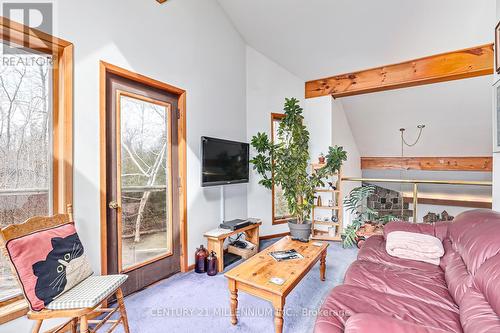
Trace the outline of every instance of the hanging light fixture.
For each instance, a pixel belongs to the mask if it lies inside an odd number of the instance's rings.
[[[400,164],[401,162],[400,169],[400,179],[403,179],[403,173],[404,167],[403,169],[404,157],[404,148],[405,146],[409,147],[413,147],[414,146],[418,143],[421,138],[422,133],[425,126],[424,124],[419,124],[421,125],[417,125],[418,133],[418,135],[416,139],[413,143],[409,143],[404,137],[406,129],[405,128],[401,128],[399,129],[401,134],[401,155]],[[401,218],[404,218],[404,196],[402,195],[401,210]],[[403,186],[404,185],[400,184],[400,191],[401,195],[403,192]],[[417,209],[414,206],[413,209]]]

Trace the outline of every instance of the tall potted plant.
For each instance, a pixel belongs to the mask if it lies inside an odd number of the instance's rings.
[[[309,156],[309,132],[304,124],[303,110],[300,106],[298,100],[294,98],[286,98],[284,108],[285,117],[280,121],[277,131],[277,142],[272,142],[266,134],[260,132],[253,136],[251,142],[258,154],[251,159],[252,166],[262,178],[258,183],[271,190],[273,183],[281,187],[290,213],[293,218],[288,224],[292,236],[308,240],[311,232],[311,223],[309,219],[313,206],[315,188],[325,185],[323,180],[329,175],[339,170],[343,162],[347,160],[347,154],[341,146],[329,147],[325,165],[314,173],[308,174]]]

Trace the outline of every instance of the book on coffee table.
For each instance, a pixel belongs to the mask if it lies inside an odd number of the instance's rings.
[[[291,250],[269,252],[269,255],[275,259],[276,261],[280,261],[296,259],[303,259],[304,257],[294,249],[289,249]]]

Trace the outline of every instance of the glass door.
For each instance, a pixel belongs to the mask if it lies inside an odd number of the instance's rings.
[[[120,272],[125,272],[162,258],[172,255],[172,198],[170,189],[171,185],[171,123],[170,118],[171,104],[123,91],[117,91],[117,154],[118,202],[119,260]]]
[[[123,288],[124,294],[129,294],[180,271],[181,247],[180,243],[179,182],[177,96],[133,80],[112,73],[106,77],[106,198],[107,205],[106,218],[106,242],[105,255],[107,274],[125,273],[129,276]]]

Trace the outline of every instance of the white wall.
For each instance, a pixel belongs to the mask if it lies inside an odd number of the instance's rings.
[[[321,152],[326,153],[328,148],[331,144],[331,123],[332,115],[331,96],[323,97],[304,101],[304,81],[295,76],[251,47],[247,47],[247,136],[248,142],[258,131],[270,134],[271,113],[283,113],[283,105],[286,97],[296,97],[304,109],[304,122],[310,133],[310,140],[309,151],[314,162]],[[260,177],[252,170],[250,177],[250,182],[248,186],[248,216],[261,218],[263,222],[261,229],[261,235],[267,235],[288,232],[287,224],[277,225],[272,225],[272,199],[271,192],[258,184]]]
[[[493,156],[493,183],[492,204],[492,208],[497,211],[500,211],[500,153],[494,153]]]
[[[493,202],[493,209],[499,211],[500,211],[500,153],[493,153],[493,192],[492,196]],[[496,0],[496,22],[500,21],[500,0]],[[499,75],[495,73],[494,77],[494,81],[500,79]],[[492,108],[494,113],[496,111]]]
[[[418,144],[412,147],[405,147],[405,156],[487,156],[491,154],[492,132],[491,112],[492,106],[492,92],[491,85],[492,75],[478,77],[374,93],[347,97],[341,99],[362,156],[401,156],[401,147],[400,128],[406,128],[405,137],[408,142],[414,142],[418,133],[416,126],[420,124],[426,125]]]
[[[342,172],[344,177],[361,177],[360,153],[356,142],[352,132],[351,127],[345,112],[342,101],[338,99],[334,101],[332,98],[332,144],[335,145],[343,146],[347,153],[348,158],[346,162],[344,163]],[[360,182],[349,182],[345,181],[342,189],[344,197],[348,195],[351,190],[356,187],[361,185]],[[344,218],[343,225],[345,226],[351,223],[351,215],[344,210],[343,214]]]
[[[271,113],[283,113],[283,107],[285,98],[295,97],[301,101],[301,105],[304,107],[301,97],[304,95],[304,82],[281,67],[251,47],[246,47],[247,75],[247,139],[249,143],[252,137],[258,132],[265,132],[270,136],[271,126]],[[258,174],[252,170],[250,176],[250,181],[248,185],[248,199],[247,203],[249,216],[261,218],[263,222],[260,232],[261,235],[266,235],[287,232],[288,228],[286,224],[272,226],[272,198],[271,191],[258,184],[260,178]]]
[[[307,99],[304,103],[305,107],[304,120],[307,127],[310,133],[310,154],[312,162],[317,163],[319,155],[322,153],[326,154],[328,152],[328,148],[332,143],[332,125],[331,127],[332,119],[332,98],[329,96],[317,97],[319,98]]]
[[[194,262],[194,248],[205,242],[203,232],[216,227],[219,221],[219,189],[201,189],[200,184],[199,141],[202,134],[237,140],[246,140],[245,69],[245,44],[215,0],[193,0],[169,1],[160,6],[156,1],[85,0],[66,0],[57,2],[55,35],[74,43],[74,156],[74,198],[75,216],[78,229],[95,271],[100,271],[99,159],[99,59],[187,90],[187,97],[188,231],[188,246],[189,263]],[[226,217],[231,218],[247,216],[246,184],[227,189]],[[19,319],[1,326],[1,332],[27,332],[32,323],[25,319]]]

